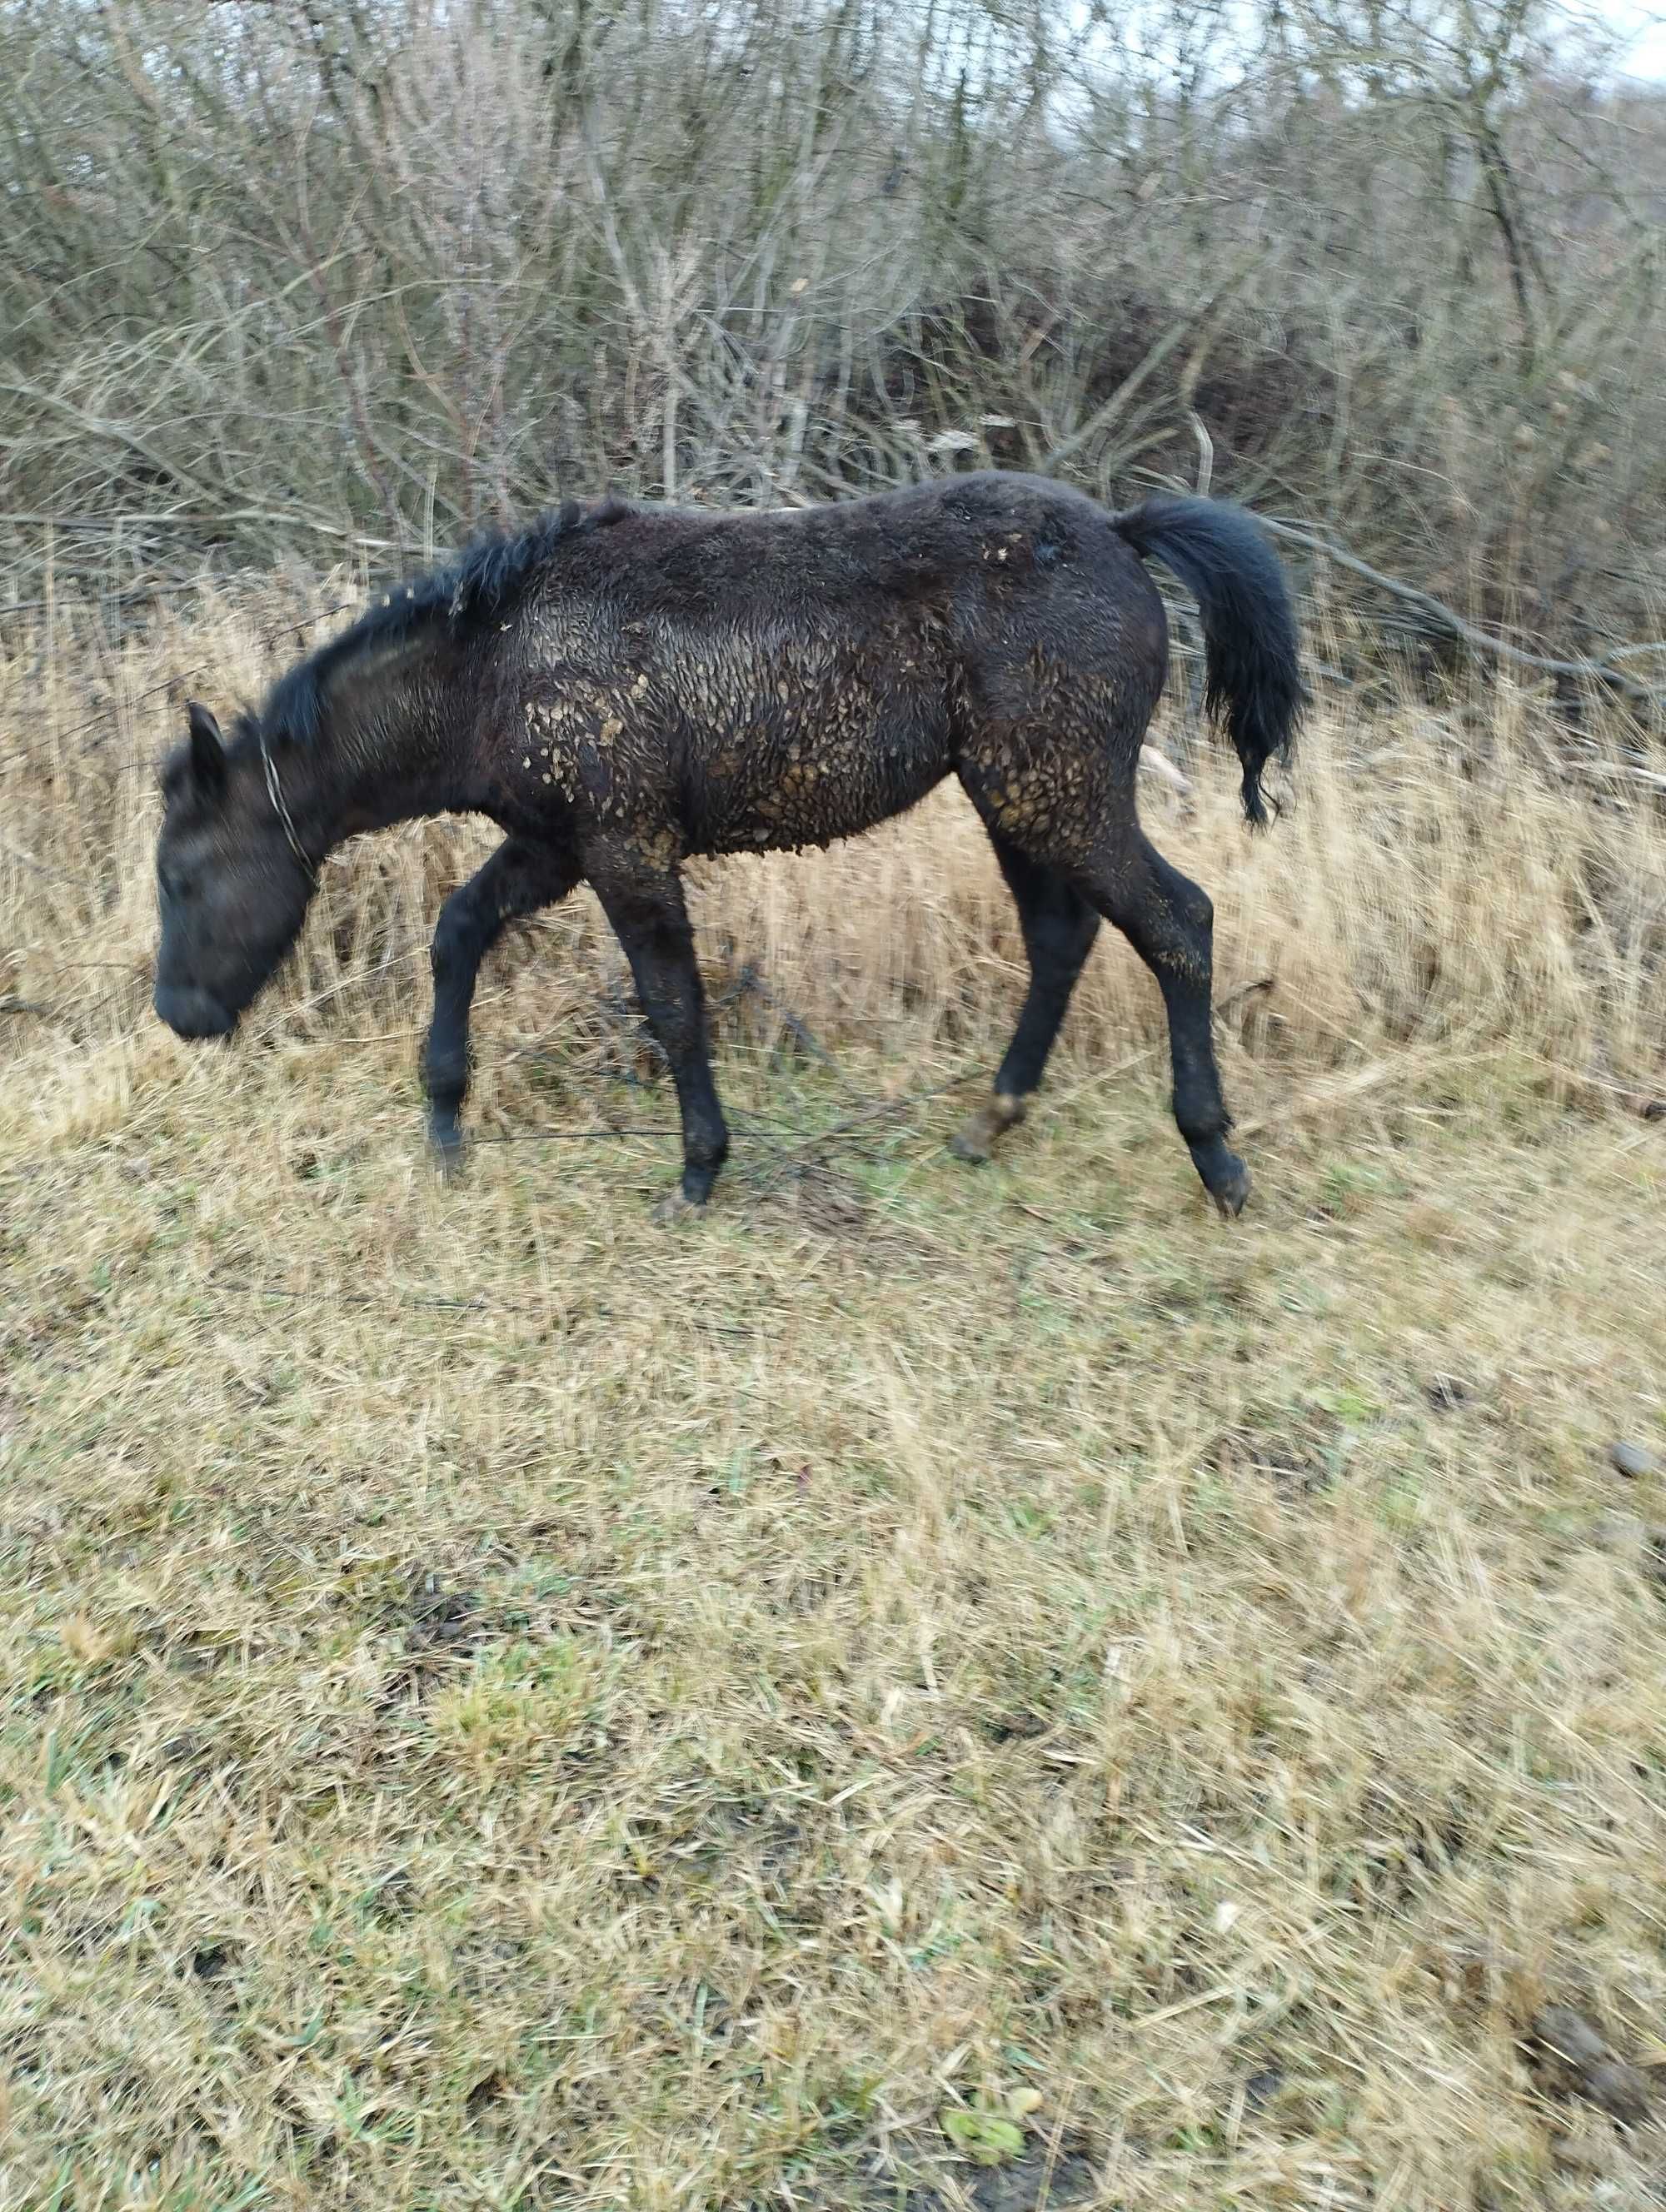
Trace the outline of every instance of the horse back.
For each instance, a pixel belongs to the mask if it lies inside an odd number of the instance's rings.
[[[708,854],[826,843],[906,810],[950,772],[983,726],[1020,720],[1039,690],[1057,694],[1073,669],[1090,687],[1125,654],[1130,612],[1149,629],[1155,592],[1099,508],[1081,495],[1039,478],[993,473],[952,479],[868,500],[794,512],[729,514],[645,508],[616,523],[539,592],[531,625],[544,681],[528,708],[529,766],[603,822],[622,811],[678,825],[685,851]]]

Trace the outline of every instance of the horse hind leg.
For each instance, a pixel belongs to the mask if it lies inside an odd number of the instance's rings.
[[[1212,1035],[1213,905],[1206,891],[1165,860],[1133,822],[1114,846],[1102,848],[1082,878],[1084,889],[1101,914],[1117,926],[1152,973],[1164,998],[1170,1030],[1174,1118],[1206,1189],[1224,1218],[1240,1213],[1251,1188],[1248,1170],[1225,1142],[1231,1124],[1224,1100]]]
[[[1100,927],[1100,917],[1088,900],[1056,870],[1025,854],[1000,831],[986,823],[999,865],[1017,908],[1031,972],[1025,999],[990,1093],[951,1141],[951,1149],[964,1161],[983,1164],[1004,1133],[1024,1119],[1028,1098],[1038,1087],[1075,985]]]

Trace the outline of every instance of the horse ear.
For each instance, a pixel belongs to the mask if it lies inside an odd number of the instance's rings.
[[[226,752],[219,725],[212,712],[198,702],[187,702],[191,763],[193,778],[202,790],[210,794],[217,794],[226,781]]]

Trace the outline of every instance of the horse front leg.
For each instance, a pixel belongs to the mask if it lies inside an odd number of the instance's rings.
[[[460,1114],[471,1079],[470,1012],[481,963],[507,924],[562,900],[578,881],[578,867],[570,854],[510,836],[468,881],[448,895],[435,927],[430,956],[435,986],[434,1011],[422,1054],[422,1074],[429,1104],[429,1136],[442,1170],[449,1175],[460,1164],[462,1143]]]
[[[710,1067],[702,990],[682,887],[675,870],[653,864],[635,848],[586,856],[586,872],[629,960],[642,1010],[669,1063],[678,1091],[684,1140],[684,1167],[679,1188],[660,1205],[660,1218],[668,1220],[706,1203],[729,1150],[728,1133]]]

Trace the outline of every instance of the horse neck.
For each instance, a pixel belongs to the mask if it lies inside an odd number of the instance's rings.
[[[288,803],[307,821],[303,835],[325,850],[349,836],[441,812],[469,811],[476,801],[468,765],[472,753],[468,715],[449,716],[445,707],[446,690],[419,667],[388,669],[385,666],[356,681],[349,669],[331,686],[324,723],[314,743],[288,752],[283,764],[286,787],[293,775],[298,788]]]

